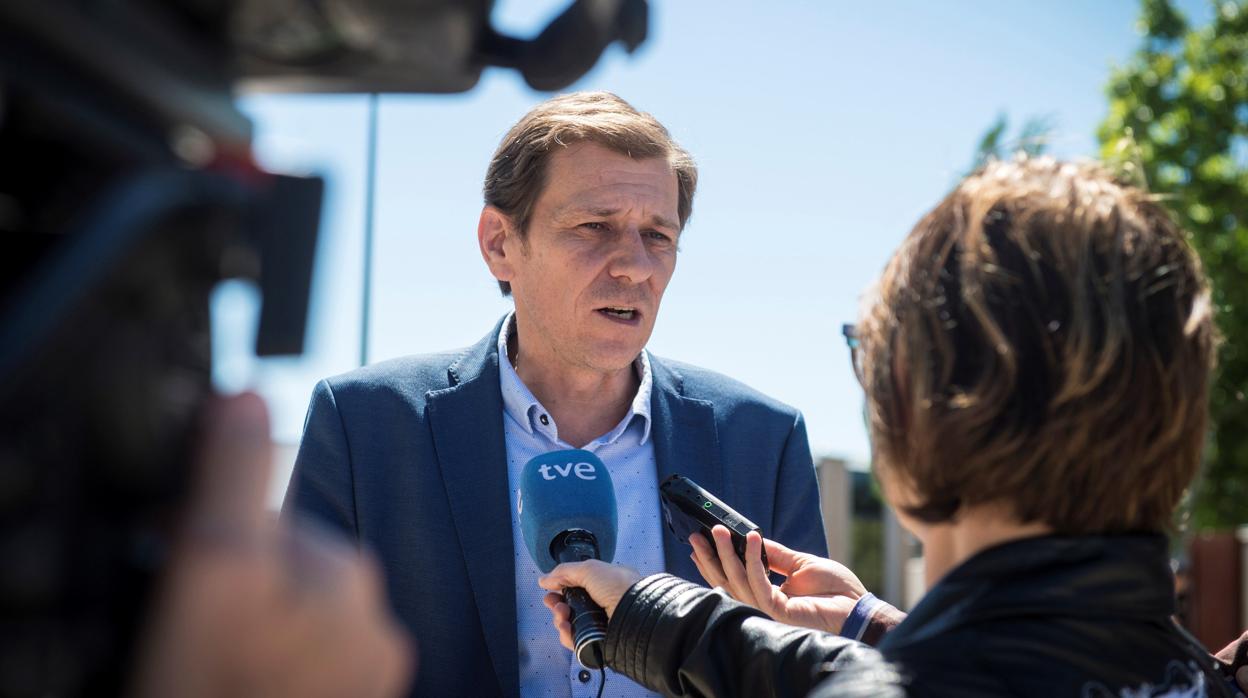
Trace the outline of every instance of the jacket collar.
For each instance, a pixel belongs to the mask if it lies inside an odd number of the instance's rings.
[[[999,617],[1038,613],[1054,617],[1168,619],[1175,611],[1174,582],[1169,563],[1167,538],[1160,534],[1145,533],[1101,536],[1042,536],[1013,541],[980,552],[953,569],[928,592],[901,625],[886,635],[880,649],[897,649],[968,624]]]
[[[511,698],[519,697],[519,676],[513,540],[511,529],[510,502],[496,344],[501,321],[491,333],[461,355],[447,368],[450,387],[427,394],[428,417],[438,461],[481,626],[502,694]]]
[[[514,327],[514,311],[505,317],[497,334],[497,362],[500,372],[500,386],[502,391],[504,410],[524,429],[530,434],[543,427],[536,426],[537,415],[545,409],[520,378],[507,357],[508,351],[507,344]],[[632,364],[639,378],[639,385],[628,412],[617,426],[601,440],[606,443],[613,443],[625,433],[635,419],[640,419],[642,432],[639,444],[646,445],[651,433],[651,396],[653,392],[653,378],[648,352],[643,350]],[[546,428],[547,435],[554,439],[558,437]]]

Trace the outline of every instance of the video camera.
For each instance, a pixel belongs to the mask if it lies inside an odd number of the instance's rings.
[[[263,295],[256,350],[261,356],[302,352],[323,181],[266,172],[252,158],[250,123],[233,102],[236,90],[323,92],[459,92],[472,88],[488,65],[516,69],[535,90],[562,89],[589,70],[607,46],[619,40],[630,51],[646,39],[646,0],[576,0],[532,41],[507,37],[491,28],[492,0],[133,0],[125,1],[15,0],[0,7],[0,436],[0,695],[106,694],[121,691],[153,580],[165,561],[170,529],[185,499],[197,415],[211,392],[210,292],[222,278],[252,278]]]

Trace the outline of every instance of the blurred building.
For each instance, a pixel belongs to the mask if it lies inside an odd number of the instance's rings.
[[[883,502],[869,470],[851,465],[843,459],[824,457],[816,464],[826,539],[830,557],[850,567],[868,589],[887,601],[905,610],[911,609],[925,591],[921,550],[917,540],[901,527],[893,513]]]
[[[1187,543],[1187,564],[1180,568],[1178,583],[1180,615],[1179,619],[1205,646],[1216,650],[1236,639],[1248,625],[1248,526],[1240,526],[1237,531],[1212,531],[1195,533]]]

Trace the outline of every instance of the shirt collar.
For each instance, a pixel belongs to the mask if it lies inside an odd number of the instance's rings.
[[[557,439],[557,429],[553,421],[547,425],[539,424],[541,416],[548,413],[519,377],[511,363],[508,352],[508,342],[514,323],[514,310],[504,321],[498,337],[497,347],[500,372],[500,383],[505,413],[509,415],[530,435],[539,430],[553,439]],[[643,350],[633,364],[640,377],[639,387],[628,412],[617,426],[605,435],[595,440],[594,444],[604,444],[613,443],[623,435],[636,418],[641,418],[642,432],[639,444],[643,445],[649,440],[651,425],[651,399],[653,384],[653,377],[648,353]]]

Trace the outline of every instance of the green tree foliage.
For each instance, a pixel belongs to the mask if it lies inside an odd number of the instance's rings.
[[[968,173],[977,171],[990,160],[1001,160],[1008,159],[1019,152],[1034,156],[1042,154],[1046,151],[1054,126],[1054,119],[1049,116],[1034,116],[1027,119],[1018,133],[1014,138],[1008,137],[1008,117],[1002,112],[984,133],[976,147],[974,159]]]
[[[1215,2],[1213,19],[1206,26],[1192,27],[1169,0],[1143,0],[1139,25],[1144,42],[1126,66],[1114,70],[1108,86],[1109,114],[1098,132],[1104,160],[1160,195],[1188,231],[1213,284],[1218,324],[1225,340],[1219,355],[1219,368],[1211,395],[1212,422],[1204,476],[1191,500],[1192,525],[1196,528],[1220,528],[1248,522],[1248,318],[1248,0]]]

